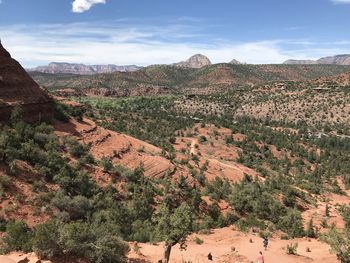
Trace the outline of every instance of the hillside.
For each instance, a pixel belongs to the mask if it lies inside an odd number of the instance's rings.
[[[52,90],[69,88],[77,90],[82,94],[87,94],[122,97],[127,96],[164,94],[198,93],[196,92],[209,93],[238,85],[255,85],[267,82],[287,80],[306,80],[321,77],[325,77],[334,76],[349,71],[349,67],[345,66],[327,65],[253,65],[218,64],[203,67],[199,69],[193,69],[161,65],[155,66],[151,66],[135,72],[104,74],[89,76],[81,76],[65,74],[47,74],[35,72],[30,73],[33,78],[41,85],[46,87]]]
[[[100,78],[114,83],[116,79],[128,85],[135,95],[156,94],[151,86],[155,83],[169,93],[174,92],[168,87],[175,87],[179,93],[187,92],[186,85],[194,92],[203,88],[212,94],[199,94],[120,98],[96,96],[80,96],[79,91],[71,88],[75,93],[74,102],[61,97],[55,97],[53,118],[48,122],[28,123],[17,106],[12,112],[11,119],[0,126],[0,252],[7,255],[0,260],[15,259],[15,263],[50,259],[53,263],[109,263],[156,262],[163,256],[163,262],[205,261],[208,253],[212,252],[216,262],[252,262],[261,248],[262,236],[271,240],[264,254],[269,262],[311,262],[335,263],[339,257],[347,257],[350,246],[350,175],[349,74],[345,73],[334,77],[323,77],[331,72],[343,71],[345,67],[329,66],[234,65],[222,64],[204,67],[196,70],[169,66],[152,66],[136,72],[88,76],[56,75],[64,79],[86,80]],[[29,76],[17,74],[33,86],[3,86],[17,90],[12,97],[4,97],[4,103],[22,100],[21,88],[49,98]],[[247,85],[217,93],[211,86],[237,85],[241,82]],[[307,79],[322,73],[322,78],[300,81],[280,81],[281,77]],[[101,88],[87,90],[86,94],[101,95]],[[42,109],[31,108],[30,114],[37,116]],[[151,85],[140,90],[136,89],[140,83]],[[4,61],[9,60],[9,54],[3,50]],[[332,254],[330,247],[339,254]],[[273,78],[279,82],[267,82]],[[339,248],[339,242],[345,249]]]

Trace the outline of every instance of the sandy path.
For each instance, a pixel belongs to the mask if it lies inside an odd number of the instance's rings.
[[[259,251],[263,249],[262,244],[262,238],[251,234],[246,234],[227,228],[214,230],[212,235],[193,235],[189,238],[188,246],[186,251],[180,251],[179,246],[175,246],[172,251],[170,263],[181,263],[185,261],[189,261],[193,263],[208,262],[207,256],[210,251],[214,258],[214,262],[222,263],[231,262],[256,262]],[[308,262],[329,263],[334,263],[338,262],[335,256],[329,253],[329,246],[316,240],[300,239],[289,241],[272,238],[270,241],[270,245],[267,251],[263,251],[266,263],[304,263]],[[156,262],[162,257],[163,245],[139,244],[141,248],[142,258],[146,260],[145,262]],[[284,248],[292,242],[298,242],[298,256],[287,255]],[[201,245],[195,244],[192,239],[197,236],[205,242]],[[306,252],[306,247],[310,248],[311,252]],[[134,251],[129,257],[135,257]],[[236,248],[233,253],[232,247]],[[252,244],[248,241],[252,239]],[[237,259],[240,254],[240,259]]]

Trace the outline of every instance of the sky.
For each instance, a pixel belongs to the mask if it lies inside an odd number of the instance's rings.
[[[199,53],[208,56],[213,63],[228,62],[235,58],[242,62],[258,64],[273,63],[280,63],[288,59],[316,59],[326,56],[350,53],[350,0],[175,0],[4,0],[0,0],[0,37],[3,44],[18,61],[27,68],[47,64],[52,61],[59,62],[94,64],[110,64],[127,65],[134,64],[144,66],[152,64],[167,64],[185,60],[192,55]]]

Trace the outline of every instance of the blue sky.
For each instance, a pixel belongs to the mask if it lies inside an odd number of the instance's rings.
[[[142,65],[171,63],[183,60],[196,53],[207,55],[214,63],[230,61],[234,58],[247,63],[279,63],[289,58],[300,59],[313,59],[330,55],[350,53],[350,0],[177,0],[57,0],[0,0],[0,37],[5,46],[24,66],[29,67],[46,64],[52,61],[93,64],[135,64]]]

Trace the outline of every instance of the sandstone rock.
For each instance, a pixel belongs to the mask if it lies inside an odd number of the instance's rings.
[[[52,101],[47,92],[40,88],[38,84],[32,79],[17,61],[13,59],[9,53],[4,48],[0,43],[0,121],[8,121],[13,107],[18,104],[22,105],[25,120],[31,122],[37,122],[43,120],[51,120],[53,113],[52,104],[51,106]]]
[[[17,262],[5,256],[0,256],[0,262],[3,263],[15,263]]]
[[[211,65],[211,61],[205,56],[200,54],[196,54],[188,59],[189,60],[184,61],[174,64],[174,65],[178,67],[191,68],[201,68],[205,66]]]

